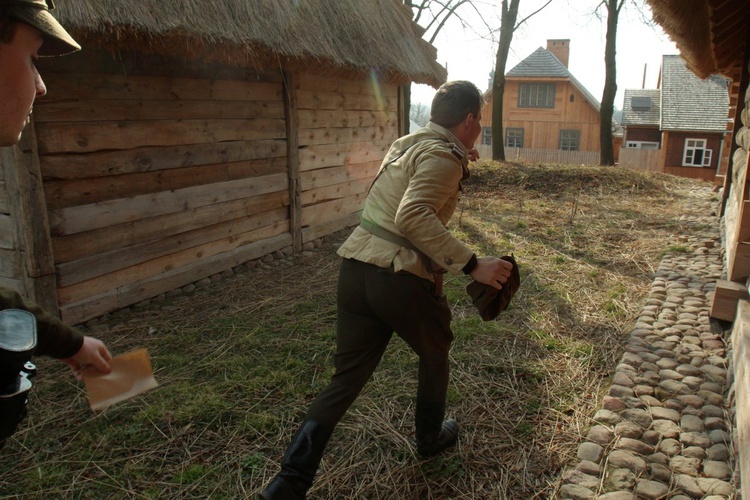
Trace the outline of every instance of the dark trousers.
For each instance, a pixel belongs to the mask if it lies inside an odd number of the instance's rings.
[[[338,311],[336,352],[334,356],[335,372],[329,384],[316,398],[308,409],[307,419],[334,426],[339,422],[376,369],[393,333],[397,333],[419,357],[418,387],[417,399],[422,401],[445,402],[449,376],[448,354],[453,337],[450,327],[451,315],[445,296],[438,298],[434,296],[434,283],[409,273],[398,273],[352,259],[344,259],[341,266],[338,284],[337,307]]]

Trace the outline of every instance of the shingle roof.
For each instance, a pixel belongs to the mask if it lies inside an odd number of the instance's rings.
[[[705,80],[700,79],[688,69],[683,59],[677,55],[664,55],[662,63],[662,79],[661,126],[662,130],[723,132],[727,130],[728,104],[728,91],[726,82],[722,76],[711,76]]]
[[[574,86],[578,89],[598,112],[600,108],[600,103],[570,72],[567,67],[560,62],[554,54],[540,46],[539,48],[506,73],[506,77],[518,77],[527,78],[542,77],[565,78],[569,79]]]
[[[623,126],[634,125],[652,125],[658,127],[660,122],[661,98],[659,89],[626,89],[624,93],[622,123]],[[649,99],[651,105],[649,110],[633,109],[632,103],[635,97],[636,102],[641,98]]]

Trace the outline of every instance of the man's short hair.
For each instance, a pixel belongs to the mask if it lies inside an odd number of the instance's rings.
[[[446,128],[450,128],[462,122],[468,114],[472,114],[476,117],[478,116],[484,103],[484,97],[477,87],[472,82],[459,80],[445,83],[438,89],[432,101],[430,121]]]

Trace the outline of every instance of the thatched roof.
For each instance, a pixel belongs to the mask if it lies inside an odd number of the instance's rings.
[[[411,20],[411,10],[397,0],[66,0],[57,0],[55,15],[82,45],[114,50],[131,49],[152,53],[220,61],[240,66],[254,66],[258,68],[288,68],[342,70],[369,74],[373,69],[382,77],[403,83],[410,81],[437,86],[446,80],[446,70],[436,62],[436,48],[420,38],[423,30]]]
[[[653,12],[654,20],[660,24],[679,49],[689,68],[699,77],[706,78],[713,73],[739,79],[738,71],[742,68],[750,12],[748,12],[746,0],[647,0]]]

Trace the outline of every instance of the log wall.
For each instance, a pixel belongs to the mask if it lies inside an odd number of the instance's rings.
[[[25,134],[35,134],[33,155],[43,178],[42,206],[47,220],[47,253],[54,266],[51,284],[62,319],[74,324],[144,300],[278,250],[300,249],[303,243],[356,224],[368,188],[390,143],[398,136],[398,98],[396,85],[375,86],[372,82],[277,72],[259,73],[223,67],[195,67],[176,61],[135,54],[117,56],[87,51],[70,57],[69,64],[41,68],[49,93],[35,105],[34,122]],[[0,194],[0,227],[14,219],[1,208],[8,197]],[[0,240],[0,252],[17,251],[17,244]]]
[[[750,147],[750,119],[748,119],[748,103],[750,99],[750,94],[746,90],[739,115],[742,124],[735,138],[736,148],[732,156],[732,166],[728,192],[726,195],[724,211],[725,223],[725,241],[728,278],[733,281],[746,281],[750,275],[750,232],[750,203],[748,199],[747,170]]]
[[[317,75],[308,74],[300,76],[297,88],[297,102],[299,122],[299,146],[303,241],[308,241],[358,223],[359,213],[370,185],[390,145],[398,136],[398,87],[378,85],[369,80],[358,81],[321,78]]]

